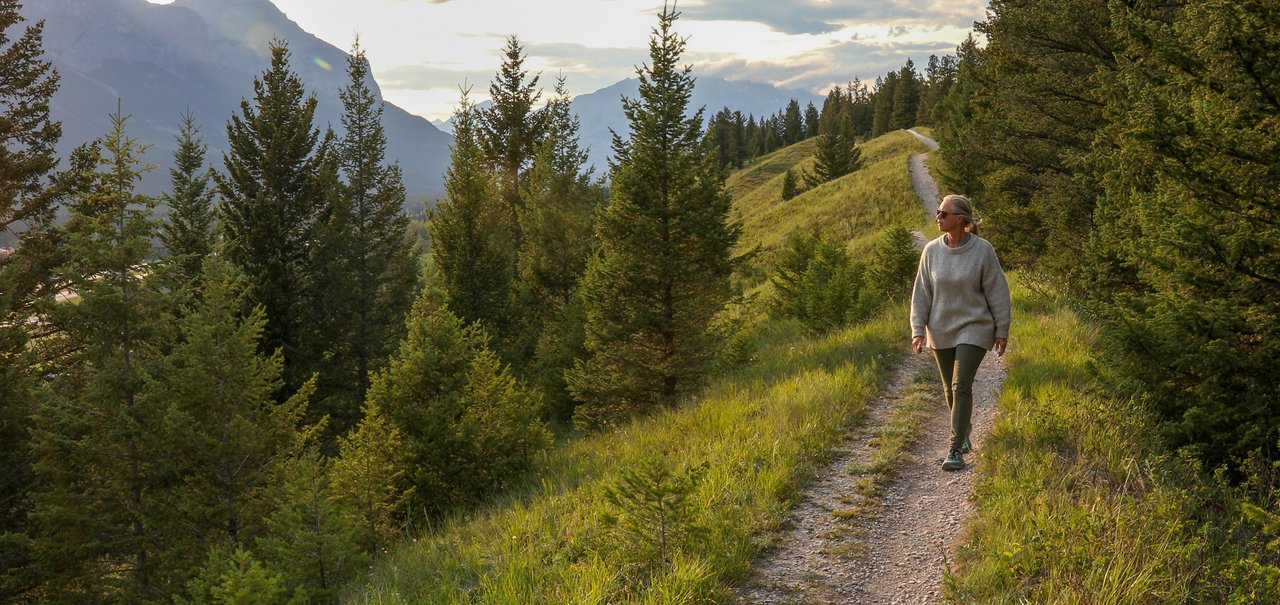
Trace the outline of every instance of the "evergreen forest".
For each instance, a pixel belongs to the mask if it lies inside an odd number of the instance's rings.
[[[605,173],[590,169],[566,82],[530,71],[520,38],[508,37],[484,106],[460,90],[445,194],[417,221],[408,216],[400,166],[387,161],[382,112],[359,41],[350,50],[340,129],[315,124],[316,98],[292,68],[288,43],[274,40],[269,63],[233,116],[173,116],[178,148],[168,167],[145,166],[123,101],[102,136],[59,158],[60,125],[49,114],[60,76],[42,56],[42,23],[22,20],[18,0],[0,0],[0,233],[18,243],[0,255],[0,603],[728,603],[794,498],[908,353],[907,311],[921,233],[934,237],[907,174],[908,156],[925,153],[944,190],[970,196],[1014,286],[1015,322],[998,422],[975,500],[981,513],[947,574],[945,599],[957,602],[1280,603],[1280,380],[1269,367],[1280,354],[1280,60],[1280,6],[1266,1],[1034,2],[995,0],[956,53],[832,87],[821,107],[792,102],[769,117],[689,106],[696,80],[673,7],[656,16],[637,96],[620,100],[630,129],[615,133]],[[167,169],[169,190],[153,198],[135,190],[141,174]],[[892,473],[890,454],[859,489],[873,494]],[[942,146],[931,151],[906,129],[933,135]],[[212,136],[230,143],[222,158],[207,153]]]

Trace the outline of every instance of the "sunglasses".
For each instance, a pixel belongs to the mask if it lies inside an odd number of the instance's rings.
[[[936,214],[936,218],[942,219],[946,219],[949,215],[963,216],[963,213],[943,211],[939,210]]]

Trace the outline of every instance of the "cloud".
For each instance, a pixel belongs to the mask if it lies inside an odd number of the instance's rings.
[[[717,20],[754,21],[763,23],[775,30],[789,34],[820,34],[840,30],[842,21],[857,18],[860,10],[852,10],[847,6],[838,6],[813,0],[796,0],[789,2],[779,2],[775,0],[711,0],[703,4],[692,6],[676,6],[684,18],[699,20]]]
[[[576,43],[561,42],[557,43],[525,43],[525,50],[529,58],[526,65],[535,64],[545,77],[552,77],[558,72],[563,72],[570,78],[586,77],[591,78],[607,75],[611,77],[621,73],[632,73],[635,67],[649,60],[648,48],[643,46],[629,47],[593,47]]]
[[[491,70],[455,68],[433,63],[434,64],[404,65],[395,66],[377,71],[377,80],[381,88],[393,90],[401,89],[410,90],[420,90],[445,88],[456,89],[465,83],[473,87],[473,93],[485,88],[495,73]]]
[[[759,22],[779,32],[792,35],[815,35],[831,33],[848,26],[872,23],[925,23],[966,27],[971,26],[975,15],[981,15],[986,2],[982,0],[935,0],[925,3],[914,0],[793,0],[789,2],[774,0],[707,0],[693,5],[677,5],[684,18],[696,20],[722,20]]]
[[[856,78],[869,85],[886,73],[900,69],[909,57],[914,61],[917,71],[922,73],[930,54],[941,56],[955,53],[956,44],[949,41],[927,42],[908,42],[884,41],[872,43],[855,40],[830,45],[799,57],[787,60],[757,61],[718,58],[709,56],[689,56],[695,66],[695,74],[707,74],[731,80],[747,80],[771,83],[781,87],[801,89],[822,94],[834,85],[842,85]]]
[[[575,43],[522,43],[526,54],[525,66],[530,76],[540,74],[539,86],[543,89],[544,100],[552,93],[556,77],[563,74],[570,94],[574,95],[588,93],[613,84],[622,79],[634,76],[634,67],[649,60],[647,48],[598,48]],[[419,64],[394,66],[376,71],[377,81],[385,91],[412,91],[445,90],[453,93],[450,99],[456,99],[459,88],[465,84],[471,87],[470,97],[474,101],[482,101],[488,98],[488,87],[498,68],[478,68],[432,62]]]

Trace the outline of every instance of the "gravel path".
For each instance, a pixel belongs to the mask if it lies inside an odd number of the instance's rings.
[[[883,428],[903,401],[914,376],[934,366],[928,352],[908,358],[896,371],[888,387],[870,404],[863,422],[834,452],[834,459],[823,468],[805,490],[769,549],[757,560],[750,575],[734,595],[736,604],[928,604],[941,601],[944,566],[954,557],[964,519],[976,513],[970,497],[982,458],[982,445],[993,424],[994,406],[1006,374],[1002,358],[988,353],[975,379],[972,442],[975,450],[966,457],[967,467],[958,472],[943,472],[940,467],[949,447],[949,418],[939,385],[932,393],[932,410],[902,465],[897,468],[877,501],[856,510],[871,511],[851,516],[847,514],[860,497],[852,493],[859,476],[850,471],[873,451],[874,435]],[[938,204],[937,188],[929,174],[922,153],[911,157],[912,180],[924,208],[933,214]],[[934,141],[911,131],[913,135],[936,148]]]
[[[931,177],[927,163],[927,154],[912,154],[909,159],[909,171],[913,187],[926,214],[927,220],[931,220],[938,209],[940,198],[939,190],[935,180]],[[911,129],[907,131],[932,149],[938,149],[938,142]],[[919,230],[913,233],[918,248],[922,248],[931,239]]]
[[[988,353],[975,379],[972,440],[974,451],[965,456],[967,466],[959,472],[944,472],[939,468],[949,448],[949,420],[940,392],[938,398],[938,412],[931,417],[924,434],[913,450],[911,461],[899,470],[896,479],[885,492],[878,518],[861,520],[860,525],[866,534],[867,556],[852,567],[852,577],[832,603],[885,604],[923,604],[940,602],[943,571],[947,561],[953,560],[964,520],[977,512],[970,498],[977,476],[976,467],[982,465],[982,445],[993,424],[994,404],[999,395],[1006,373],[1002,358]],[[918,356],[929,361],[929,353]]]

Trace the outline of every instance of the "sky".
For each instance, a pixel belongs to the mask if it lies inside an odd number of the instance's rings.
[[[271,0],[305,30],[346,51],[358,34],[385,99],[427,119],[447,119],[456,107],[462,86],[470,86],[472,102],[486,100],[488,84],[501,64],[506,38],[515,34],[528,55],[524,66],[532,73],[540,72],[547,89],[562,75],[570,95],[588,93],[635,75],[635,68],[647,61],[649,36],[663,5],[661,0]],[[868,82],[912,58],[922,73],[929,54],[952,54],[976,21],[985,18],[986,0],[682,0],[675,6],[681,15],[674,28],[688,39],[683,61],[693,66],[693,73],[802,89],[818,94],[857,78]],[[148,0],[165,5],[173,0]]]

